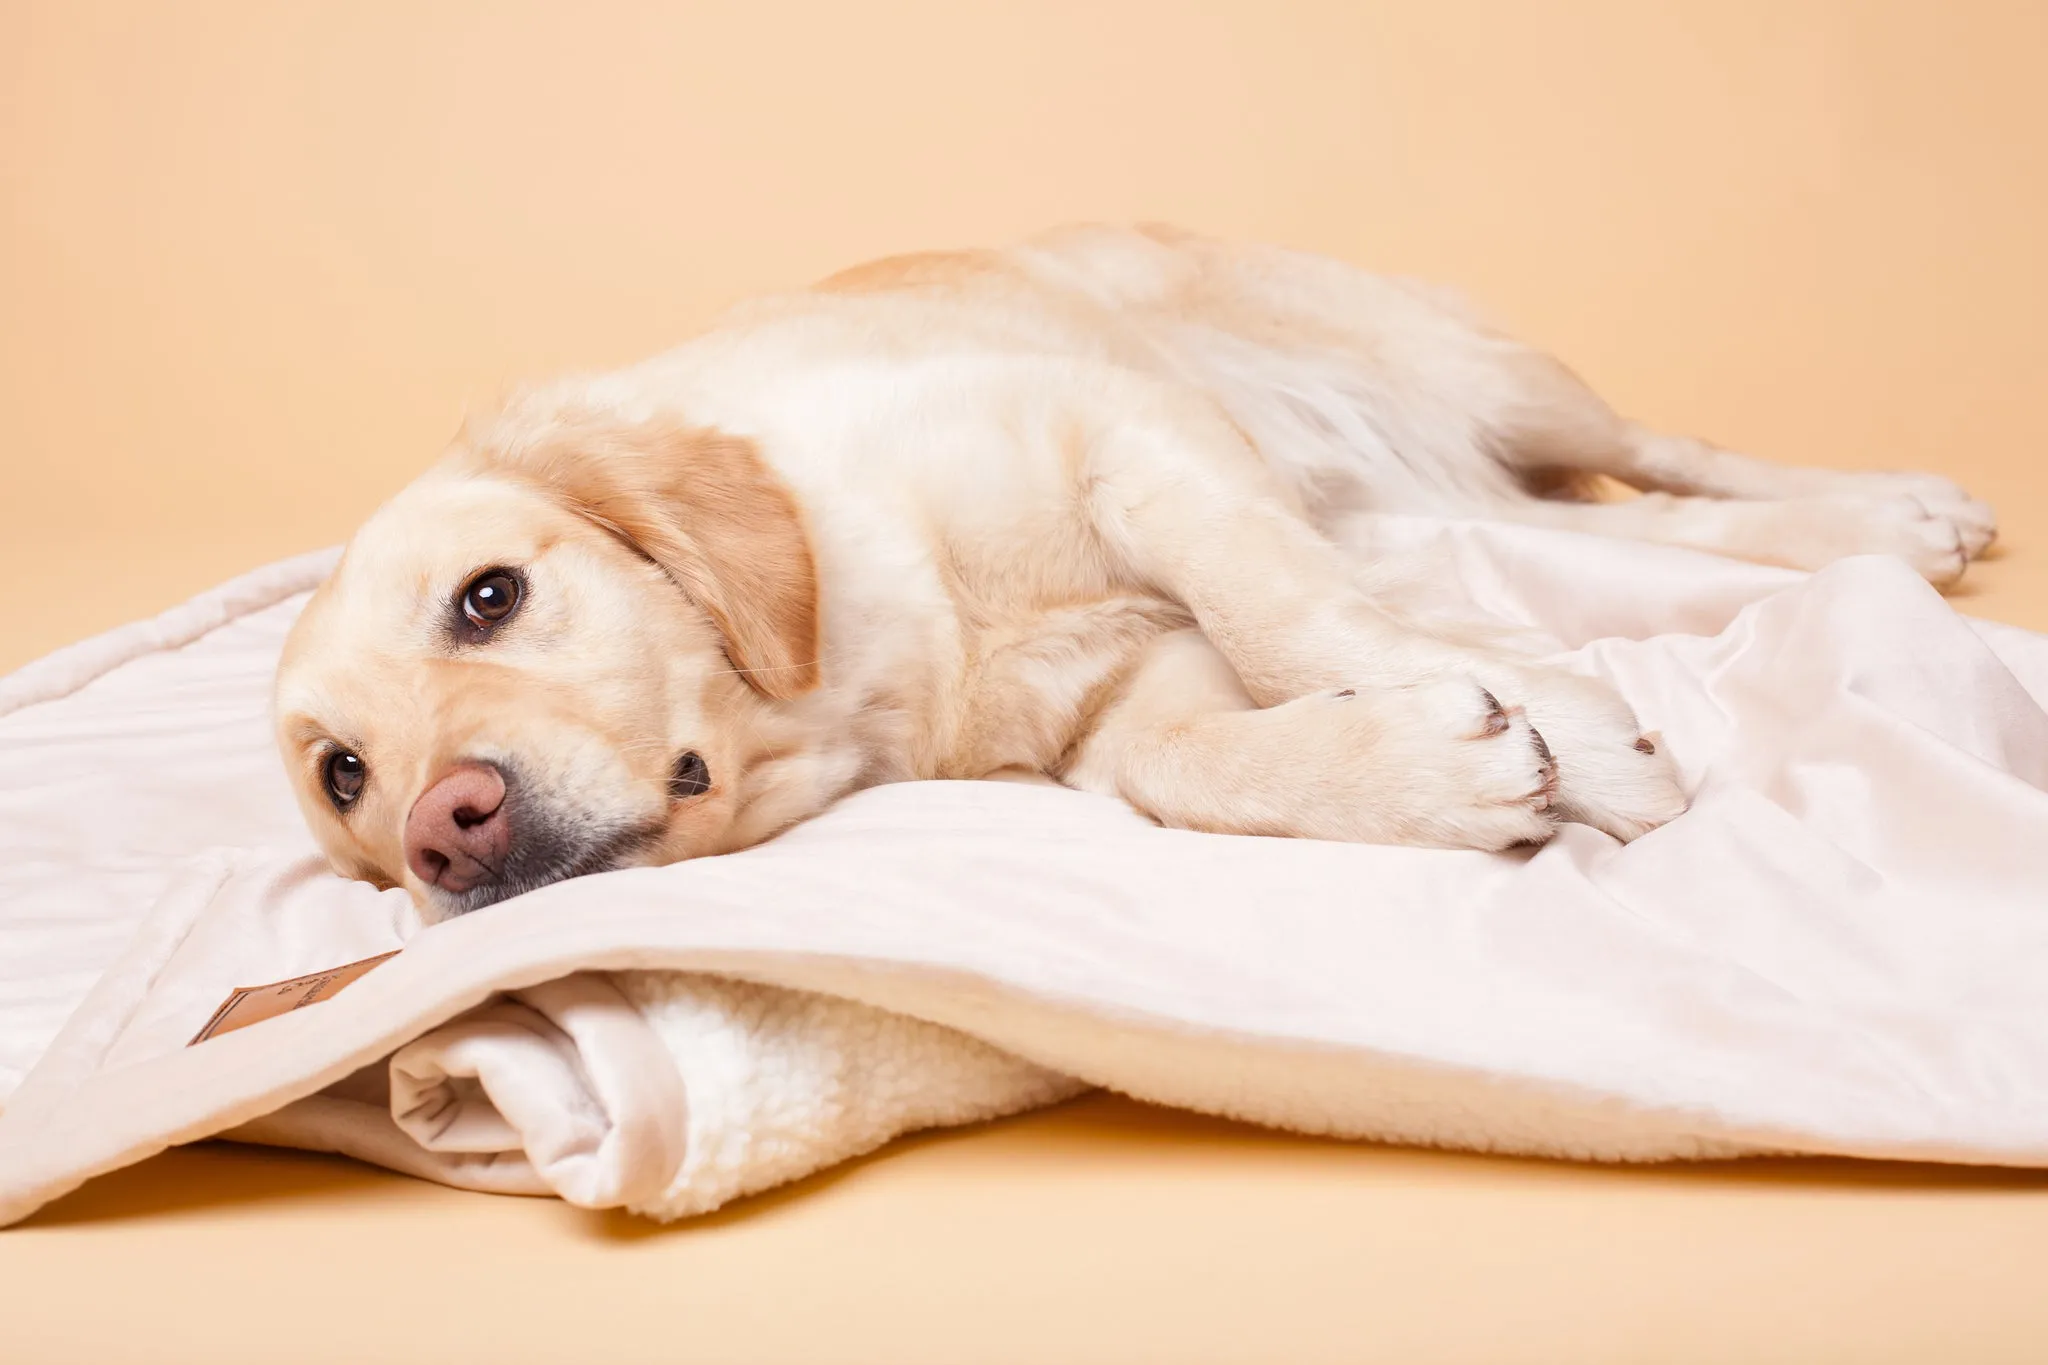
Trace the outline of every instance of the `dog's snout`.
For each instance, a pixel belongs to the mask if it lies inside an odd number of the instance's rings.
[[[466,892],[499,876],[510,848],[512,835],[504,777],[494,765],[467,761],[448,770],[415,801],[406,821],[403,846],[409,867],[424,883],[449,892]]]

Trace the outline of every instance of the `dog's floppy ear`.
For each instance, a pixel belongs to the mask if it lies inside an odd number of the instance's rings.
[[[556,411],[536,427],[503,419],[464,443],[484,468],[537,482],[581,514],[620,537],[663,569],[713,620],[725,637],[727,652],[748,683],[765,696],[786,700],[812,689],[819,681],[820,624],[815,564],[796,501],[749,440],[663,418],[636,424],[606,415]]]

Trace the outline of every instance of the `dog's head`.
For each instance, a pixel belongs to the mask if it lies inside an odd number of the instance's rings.
[[[679,422],[624,420],[597,410],[552,404],[468,431],[443,463],[388,504],[361,529],[291,632],[278,673],[274,709],[280,746],[307,819],[338,871],[385,886],[405,886],[430,917],[458,914],[567,877],[629,865],[658,864],[728,848],[748,765],[761,760],[758,717],[766,702],[800,695],[818,683],[818,608],[814,563],[796,504],[750,443]]]

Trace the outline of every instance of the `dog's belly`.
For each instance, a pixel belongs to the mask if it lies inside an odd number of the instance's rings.
[[[1273,344],[1216,328],[1160,326],[1157,341],[1183,375],[1207,392],[1258,450],[1268,467],[1291,488],[1310,517],[1323,530],[1350,514],[1385,511],[1460,516],[1516,495],[1517,481],[1489,452],[1490,439],[1480,413],[1449,386],[1419,369],[1329,346]]]

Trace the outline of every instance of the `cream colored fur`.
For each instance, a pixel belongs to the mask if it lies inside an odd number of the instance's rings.
[[[1285,250],[1225,245],[1162,229],[1077,228],[1012,249],[893,258],[737,311],[711,333],[633,369],[535,388],[463,434],[450,458],[376,514],[299,623],[279,675],[279,733],[310,821],[343,871],[408,888],[432,911],[464,910],[410,873],[400,844],[410,802],[458,759],[499,763],[516,775],[528,827],[561,842],[564,874],[603,839],[626,840],[603,864],[659,862],[747,846],[875,782],[1033,770],[1125,799],[1164,823],[1205,830],[1498,849],[1543,838],[1567,818],[1631,839],[1684,809],[1673,766],[1609,690],[1530,659],[1506,631],[1461,611],[1456,585],[1372,550],[1375,514],[1412,512],[1497,518],[1678,544],[1807,569],[1853,553],[1897,553],[1935,583],[1951,582],[1994,535],[1990,511],[1941,478],[1786,469],[1626,423],[1558,363],[1490,330],[1442,293]],[[485,640],[451,640],[447,625],[475,574],[516,567],[529,585],[515,617]],[[370,776],[346,813],[322,794],[321,762],[338,747],[360,755]],[[710,790],[678,797],[665,784],[682,752],[708,761]],[[1585,500],[1583,480],[1599,473],[1645,490],[1627,502]]]

